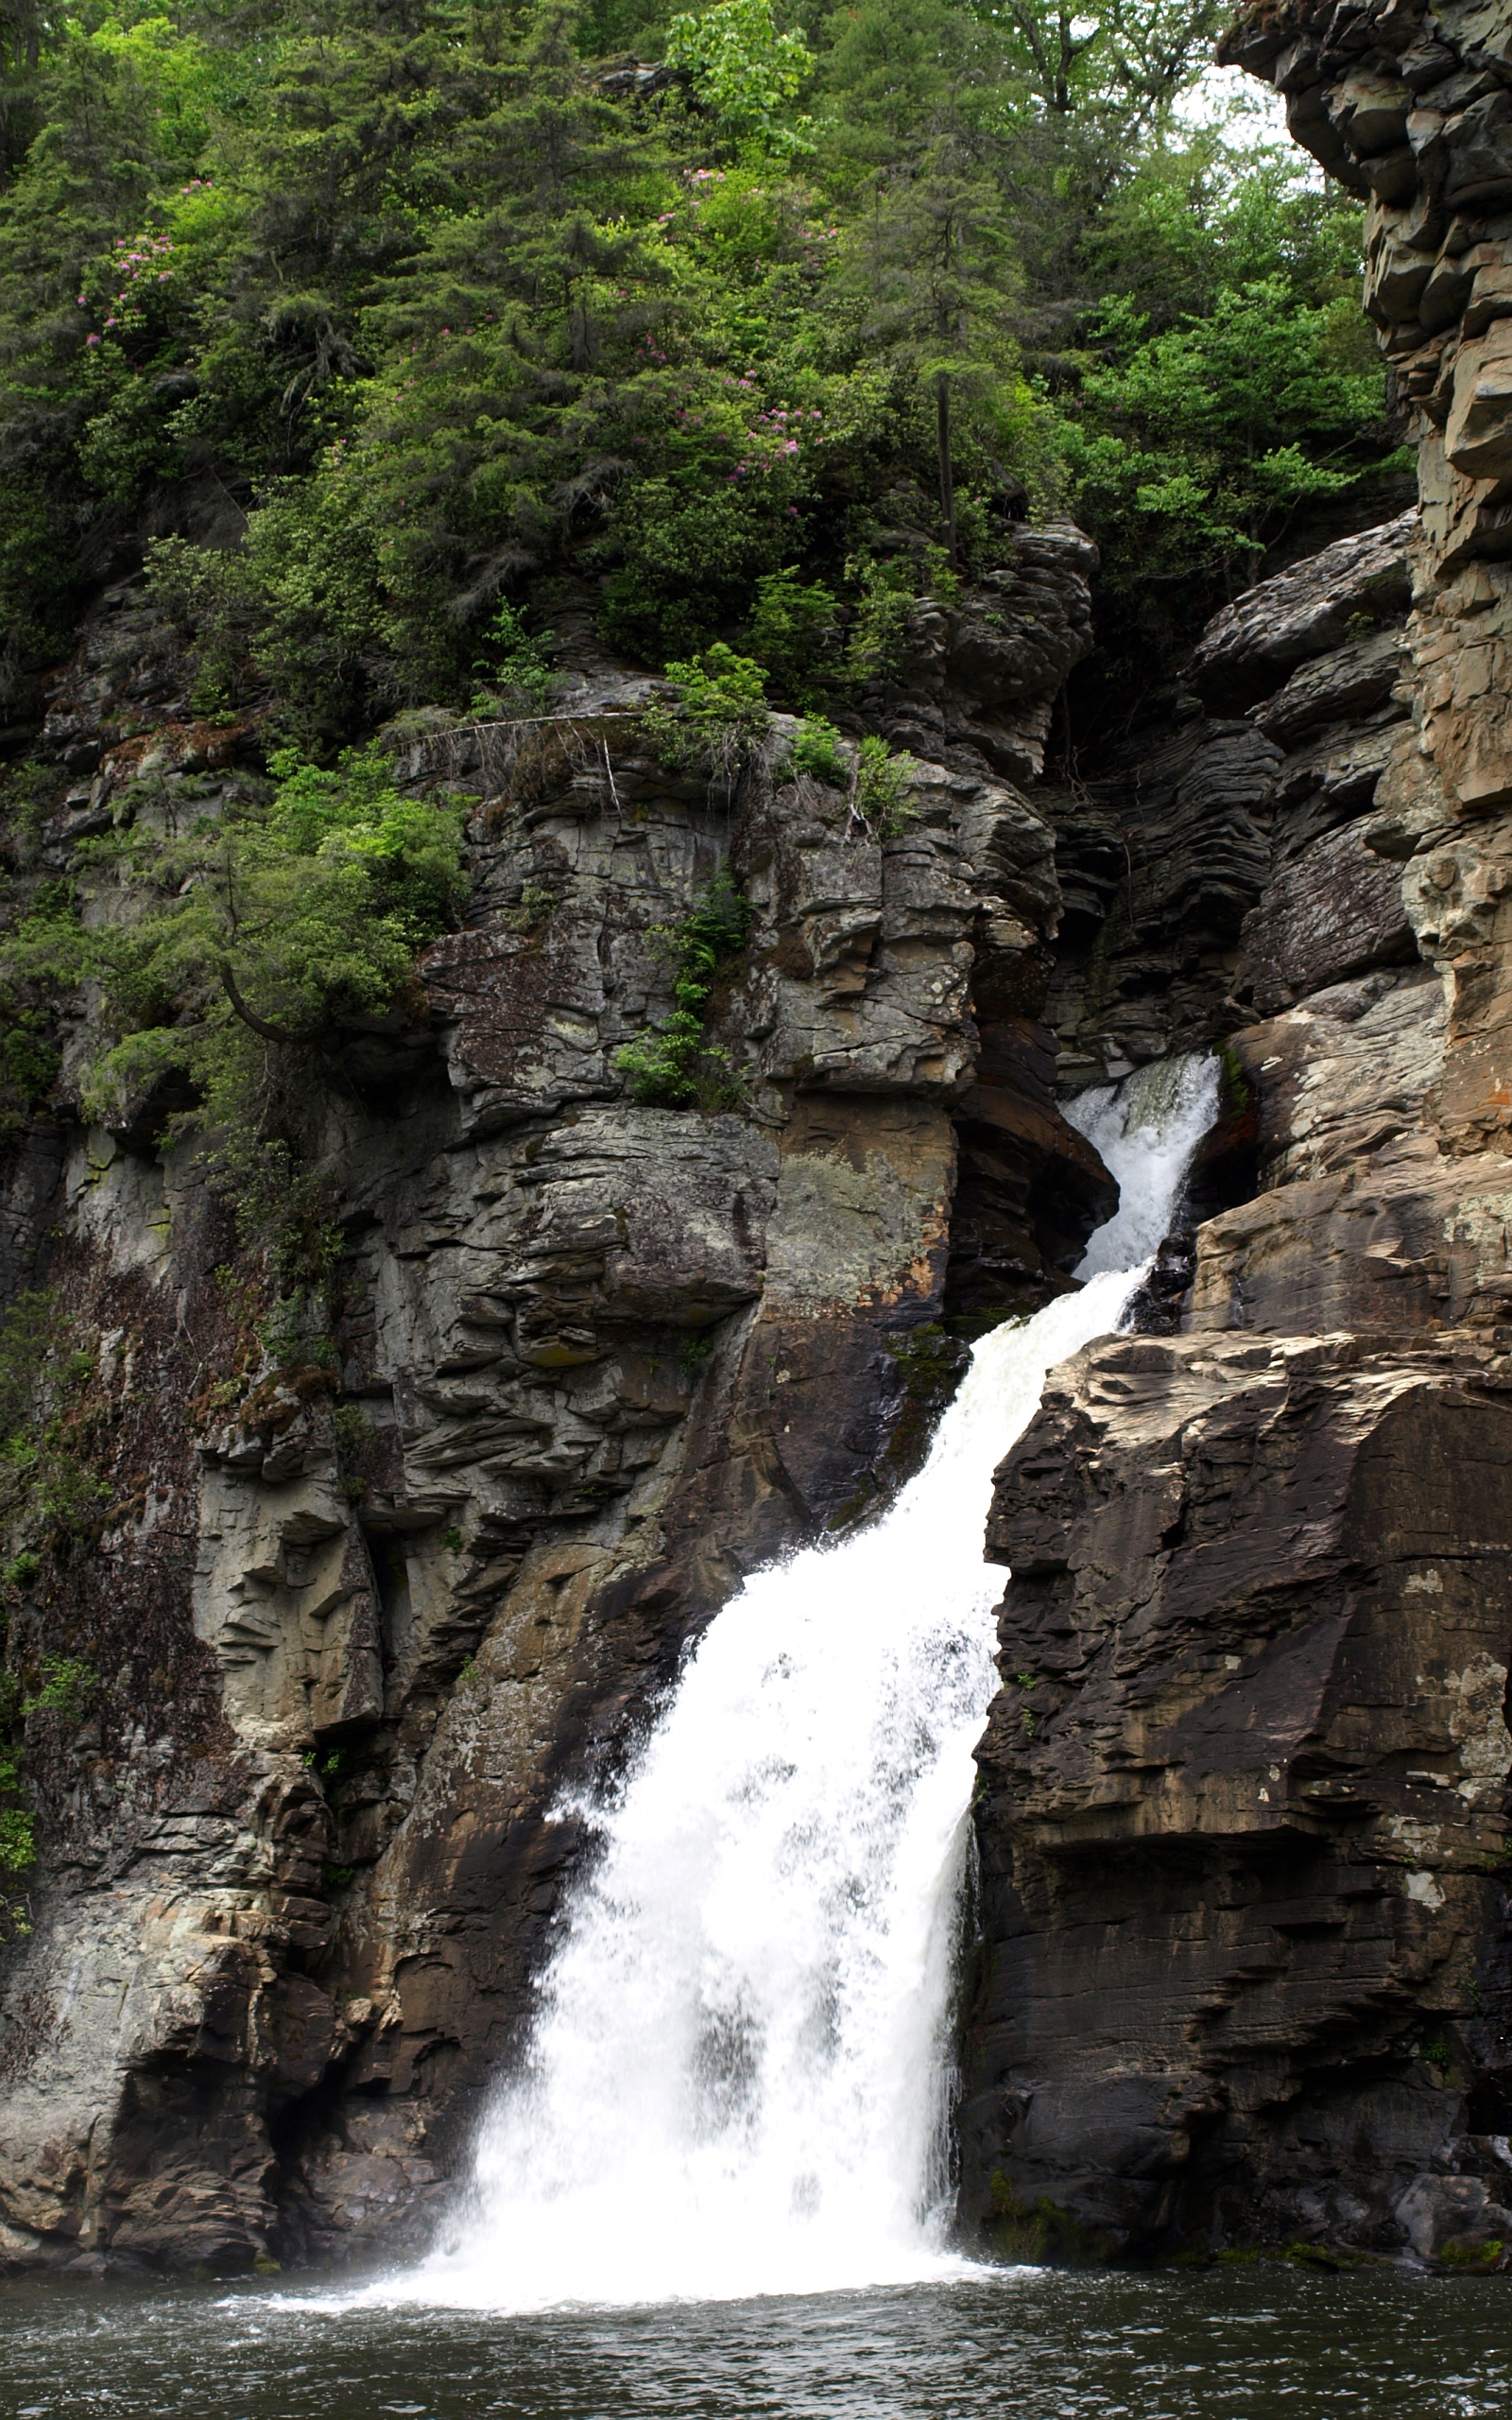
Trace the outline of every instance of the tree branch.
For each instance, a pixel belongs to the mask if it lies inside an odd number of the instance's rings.
[[[315,1031],[291,1031],[264,1019],[249,1007],[241,994],[228,961],[222,961],[219,970],[224,990],[234,1013],[260,1038],[282,1046],[300,1046],[309,1044],[317,1038]]]

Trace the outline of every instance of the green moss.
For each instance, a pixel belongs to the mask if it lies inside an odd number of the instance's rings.
[[[1503,2258],[1505,2247],[1502,2238],[1493,2237],[1482,2239],[1452,2240],[1444,2244],[1438,2256],[1440,2261],[1451,2267],[1471,2272],[1488,2269],[1498,2264]]]
[[[905,1390],[905,1400],[892,1428],[885,1460],[889,1478],[895,1482],[917,1467],[941,1412],[954,1396],[970,1360],[969,1350],[938,1322],[929,1322],[884,1341]]]
[[[1230,1116],[1242,1116],[1253,1107],[1254,1093],[1234,1047],[1230,1043],[1225,1043],[1219,1050],[1220,1075],[1220,1096],[1224,1112]]]
[[[1308,2240],[1297,2239],[1283,2247],[1283,2257],[1298,2265],[1336,2273],[1349,2264],[1337,2251]]]
[[[1045,2195],[1031,2203],[1020,2197],[1004,2170],[994,2169],[989,2182],[991,2212],[983,2231],[996,2256],[1005,2261],[1079,2268],[1106,2266],[1119,2248],[1113,2236],[1087,2224]]]

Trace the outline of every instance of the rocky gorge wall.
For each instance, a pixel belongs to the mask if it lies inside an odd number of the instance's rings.
[[[87,999],[77,1008],[55,1099],[9,1169],[9,1292],[44,1278],[62,1305],[103,1511],[90,1540],[11,1575],[9,1666],[23,1677],[70,1656],[98,1676],[83,1715],[33,1692],[24,1742],[41,1854],[2,1957],[0,2252],[74,2269],[323,2258],[425,2233],[483,2089],[517,2037],[555,1905],[586,1835],[571,1789],[610,1771],[686,1641],[753,1565],[875,1505],[913,1465],[966,1357],[958,1332],[1055,1292],[1116,1194],[1095,1153],[1060,1117],[1040,1014],[1059,908],[1053,830],[1017,785],[1036,773],[1054,695],[1090,642],[1091,546],[1069,526],[1007,535],[999,570],[955,605],[919,613],[897,682],[863,701],[867,719],[917,747],[907,814],[873,829],[843,788],[793,772],[782,717],[733,783],[669,773],[639,720],[660,684],[598,652],[585,605],[560,612],[552,709],[517,724],[422,712],[387,735],[404,791],[469,800],[472,899],[462,928],[428,950],[410,1011],[344,1034],[335,1069],[309,1063],[341,1226],[330,1339],[268,1335],[266,1294],[191,1144],[160,1149],[164,1104],[148,1090],[106,1131],[77,1122],[77,1082],[94,1033]],[[35,880],[77,876],[93,918],[118,912],[111,879],[77,856],[93,834],[217,816],[257,774],[257,731],[195,721],[171,632],[131,582],[104,595],[54,695],[41,753],[74,778],[39,832]],[[705,1114],[637,1106],[614,1054],[667,1012],[671,974],[656,941],[728,867],[751,908],[751,931],[710,1006],[733,1106]]]
[[[1466,2271],[1502,2267],[1512,2234],[1512,1983],[1507,1882],[1510,1480],[1508,890],[1512,890],[1512,19],[1503,6],[1351,5],[1247,9],[1223,51],[1283,93],[1293,135],[1369,205],[1367,294],[1418,452],[1422,508],[1260,584],[1211,625],[1193,663],[1187,717],[1152,763],[1160,817],[1149,883],[1190,881],[1186,792],[1199,762],[1220,767],[1228,849],[1211,924],[1239,942],[1224,1011],[1232,1112],[1255,1154],[1256,1190],[1171,1246],[1155,1333],[1095,1344],[1056,1374],[1040,1415],[998,1474],[988,1552],[1013,1567],[1002,1618],[1004,1686],[978,1757],[983,1949],[969,2023],[962,2149],[965,2207],[998,2243],[1086,2256],[1290,2242],[1315,2258],[1408,2255]],[[1096,796],[1072,803],[1093,942],[1057,975],[1063,1064],[1090,1068],[1198,1030],[1180,952],[1154,1000],[1140,997],[1134,918],[1108,936],[1109,857]]]
[[[1179,688],[1070,777],[1042,775],[1053,701],[1091,643],[1093,550],[1069,525],[1004,529],[999,563],[954,604],[919,601],[901,665],[853,717],[916,758],[908,818],[868,825],[842,788],[793,772],[782,717],[734,784],[670,773],[639,721],[659,684],[597,647],[590,592],[558,609],[551,711],[513,725],[425,711],[386,735],[403,789],[468,802],[472,897],[461,929],[432,945],[407,1013],[343,1033],[336,1067],[310,1069],[341,1229],[329,1354],[267,1340],[266,1305],[192,1147],[159,1149],[164,1103],[144,1096],[108,1131],[79,1122],[90,1004],[78,1006],[53,1102],[12,1145],[2,1202],[6,1293],[45,1283],[64,1308],[103,1508],[91,1543],[11,1582],[11,1667],[78,1655],[101,1677],[80,1720],[41,1704],[25,1720],[41,1859],[0,1960],[0,2257],[75,2270],[340,2258],[425,2238],[488,2084],[517,2042],[560,1892],[592,1836],[572,1793],[613,1767],[687,1642],[755,1564],[873,1508],[912,1466],[974,1332],[1060,1289],[1114,1189],[1059,1099],[1174,1050],[1223,1046],[1226,1102],[1131,1333],[1068,1363],[997,1481],[987,1547],[1013,1568],[976,1805],[979,1944],[963,2014],[962,2218],[999,2248],[1105,2257],[1286,2241],[1494,2266],[1512,2220],[1505,1914],[1509,1258],[1507,544],[1497,333],[1512,217],[1512,51],[1494,13],[1363,7],[1245,16],[1232,53],[1285,89],[1297,134],[1372,201],[1370,292],[1419,441],[1423,505],[1347,532],[1259,584],[1211,625]],[[116,903],[75,854],[93,834],[223,812],[261,767],[257,727],[197,719],[171,631],[130,580],[98,599],[35,746],[59,781],[27,882],[77,873],[100,917]],[[753,917],[709,1005],[732,1105],[705,1114],[637,1106],[614,1056],[667,1013],[670,975],[655,942],[728,866]]]

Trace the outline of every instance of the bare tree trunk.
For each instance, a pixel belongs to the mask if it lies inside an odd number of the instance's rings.
[[[946,529],[949,560],[952,569],[957,568],[956,515],[950,424],[950,385],[948,373],[941,372],[936,377],[936,424],[940,504]]]

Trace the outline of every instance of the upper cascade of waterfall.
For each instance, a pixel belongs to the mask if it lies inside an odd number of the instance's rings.
[[[446,2244],[416,2271],[368,2290],[379,2297],[514,2308],[816,2291],[949,2273],[952,1990],[975,1743],[995,1685],[993,1608],[1003,1579],[981,1559],[992,1469],[1035,1414],[1048,1368],[1116,1324],[1177,1201],[1186,1163],[1217,1105],[1212,1061],[1172,1062],[1078,1102],[1075,1117],[1120,1180],[1123,1204],[1086,1255],[1082,1288],[983,1338],[922,1469],[873,1526],[756,1573],[707,1629],[623,1784],[582,1808],[600,1833],[601,1854],[577,1883],[542,1980],[529,2053],[482,2126],[472,2187]]]
[[[1168,1229],[1195,1145],[1215,1121],[1219,1103],[1219,1062],[1214,1056],[1195,1055],[1149,1063],[1116,1085],[1091,1088],[1078,1096],[1066,1111],[1068,1121],[1092,1144],[1120,1185],[1120,1209],[1091,1237],[1075,1274],[1081,1278],[1132,1269],[1153,1255]]]

